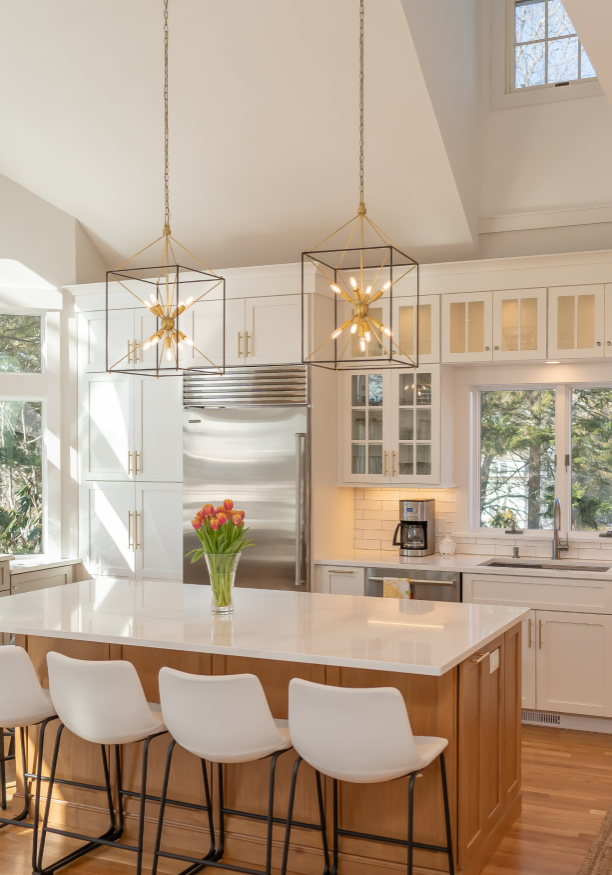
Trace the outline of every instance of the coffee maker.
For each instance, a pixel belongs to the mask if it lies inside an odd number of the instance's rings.
[[[399,501],[400,520],[394,533],[393,544],[400,547],[400,556],[426,556],[435,553],[435,499],[403,500]]]

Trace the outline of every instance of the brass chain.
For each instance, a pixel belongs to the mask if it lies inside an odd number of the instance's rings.
[[[168,38],[169,34],[168,23],[168,0],[164,0],[164,111],[165,133],[165,151],[164,174],[165,198],[165,232],[169,234],[170,230],[169,178],[169,123],[168,100]]]
[[[360,0],[360,17],[359,50],[360,55],[359,62],[359,112],[360,116],[359,127],[359,179],[360,201],[360,207],[364,207],[364,0]]]

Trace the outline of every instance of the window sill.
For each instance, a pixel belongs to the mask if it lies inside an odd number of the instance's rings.
[[[507,539],[510,541],[514,539],[534,541],[549,542],[552,540],[553,534],[552,530],[524,530],[522,534],[506,534],[504,529],[494,530],[477,529],[471,532],[451,532],[449,536],[453,538],[470,539],[489,539],[497,541]],[[577,532],[569,531],[569,537],[570,541],[579,542],[583,544],[588,543],[610,544],[612,547],[612,538],[600,538],[598,534],[586,532]],[[567,532],[561,529],[560,536],[565,539]]]

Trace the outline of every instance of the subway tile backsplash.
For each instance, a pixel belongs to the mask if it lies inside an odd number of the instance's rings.
[[[511,556],[514,545],[518,546],[522,557],[551,558],[551,545],[540,538],[530,538],[524,535],[514,538],[504,535],[484,537],[478,534],[455,534],[455,489],[398,489],[355,488],[355,524],[354,547],[360,551],[387,552],[391,555],[397,555],[397,548],[392,543],[394,531],[398,521],[400,499],[423,499],[432,498],[436,500],[436,545],[447,535],[451,535],[456,544],[456,552],[460,554]],[[601,539],[595,534],[585,543],[584,538],[573,540],[570,533],[570,550],[563,553],[563,558],[574,559],[612,561],[612,539]]]

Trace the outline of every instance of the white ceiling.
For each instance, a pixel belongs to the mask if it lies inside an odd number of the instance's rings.
[[[290,262],[355,213],[357,202],[357,0],[170,0],[171,200],[173,235],[213,267]],[[79,219],[111,267],[124,260],[159,235],[163,227],[162,0],[30,0],[20,3],[1,0],[0,50],[2,136],[0,140],[0,172]],[[457,182],[442,136],[440,113],[431,101],[405,16],[423,0],[395,0],[366,0],[366,200],[370,215],[398,244],[423,261],[446,260],[473,256],[473,239]],[[444,0],[438,11],[463,5],[469,0]]]

